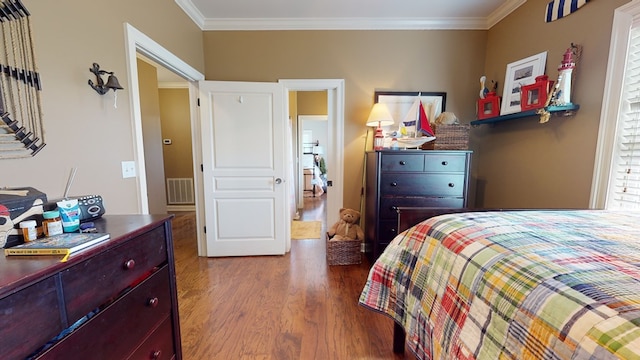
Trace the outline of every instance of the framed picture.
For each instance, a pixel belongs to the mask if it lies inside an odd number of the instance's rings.
[[[446,110],[446,92],[411,91],[396,92],[394,91],[375,91],[374,103],[381,102],[386,104],[394,120],[394,125],[391,125],[393,131],[397,129],[408,113],[415,100],[419,97],[423,104],[427,116],[430,122],[433,122],[438,115]]]
[[[522,111],[521,106],[521,86],[526,85],[533,84],[537,76],[543,75],[545,71],[547,53],[546,51],[512,63],[507,65],[500,115],[515,113]]]

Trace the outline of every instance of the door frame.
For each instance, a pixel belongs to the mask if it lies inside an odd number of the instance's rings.
[[[204,211],[203,176],[199,166],[202,162],[201,143],[199,139],[200,129],[199,114],[197,104],[197,99],[199,95],[198,81],[204,80],[204,75],[179,58],[146,35],[128,23],[124,23],[125,47],[129,95],[130,99],[134,149],[133,150],[137,173],[136,181],[138,200],[138,214],[149,214],[144,148],[143,143],[142,120],[139,91],[137,61],[137,53],[140,53],[181,77],[188,83],[194,177],[194,187],[196,194],[196,220],[198,255],[205,256],[206,252],[206,240],[204,236]]]
[[[327,180],[332,181],[332,186],[328,188],[326,209],[327,213],[327,224],[333,224],[338,221],[339,213],[339,209],[343,207],[344,175],[344,137],[345,79],[282,79],[278,81],[283,84],[285,89],[285,95],[292,91],[327,91],[327,113],[328,123],[327,127],[328,143],[325,149],[326,153],[327,171],[330,176]],[[284,96],[285,103],[286,118],[290,118],[289,109],[289,96]]]

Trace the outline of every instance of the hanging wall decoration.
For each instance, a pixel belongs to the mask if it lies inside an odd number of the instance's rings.
[[[545,17],[546,22],[551,22],[559,19],[569,15],[576,11],[583,6],[591,0],[554,0],[549,3],[546,10]]]
[[[20,0],[0,0],[0,22],[2,31],[0,33],[0,119],[0,158],[15,158],[33,156],[39,152],[45,145],[44,140],[43,119],[40,96],[41,87],[40,76],[35,65],[35,54],[32,42],[33,38],[29,12]]]

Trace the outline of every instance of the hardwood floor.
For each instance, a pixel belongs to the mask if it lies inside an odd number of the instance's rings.
[[[189,221],[180,215],[174,219],[174,235],[183,357],[187,360],[214,359],[404,359],[405,356],[392,354],[392,320],[358,305],[358,299],[370,267],[365,259],[361,265],[327,266],[324,240],[293,240],[291,252],[283,256],[216,258],[198,258],[194,229],[187,230]],[[322,220],[324,202],[323,197],[305,203],[305,207],[300,220]],[[407,353],[407,359],[415,359]]]

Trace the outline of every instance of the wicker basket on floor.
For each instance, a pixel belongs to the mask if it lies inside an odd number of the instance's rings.
[[[359,264],[362,262],[361,245],[361,240],[332,240],[327,233],[326,241],[327,247],[327,260],[329,265],[346,265]]]
[[[436,140],[424,144],[422,149],[429,150],[467,150],[469,147],[469,140],[470,124],[436,125],[432,124],[436,136]]]

